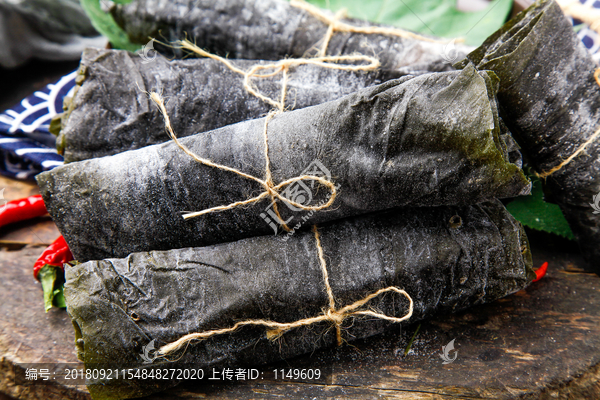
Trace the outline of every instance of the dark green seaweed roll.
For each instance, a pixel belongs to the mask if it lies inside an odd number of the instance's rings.
[[[287,240],[270,235],[200,248],[135,253],[126,258],[87,262],[66,269],[65,293],[67,308],[75,326],[78,355],[88,368],[118,369],[131,368],[133,372],[179,368],[203,369],[207,373],[214,368],[236,368],[269,363],[337,344],[336,333],[329,320],[287,330],[275,341],[269,340],[264,326],[244,326],[233,332],[194,341],[167,356],[172,362],[157,357],[155,350],[188,334],[232,327],[238,322],[259,319],[287,323],[321,315],[329,306],[322,266],[319,260],[316,237],[312,231],[298,232]],[[336,311],[379,290],[392,286],[407,292],[414,302],[414,311],[407,323],[413,323],[438,313],[451,313],[509,295],[527,286],[534,277],[528,243],[522,228],[497,200],[473,206],[405,209],[354,218],[323,225],[318,230]],[[86,382],[93,399],[119,399],[142,396],[177,384],[176,379],[106,379]],[[341,332],[343,341],[365,338],[381,332],[392,323],[379,318],[354,315],[343,322]],[[409,309],[409,301],[403,295],[391,291],[375,297],[358,310],[370,309],[391,317],[404,317]]]
[[[81,261],[126,256],[133,252],[202,246],[281,231],[282,221],[292,231],[318,223],[401,206],[472,205],[487,200],[529,194],[531,184],[520,167],[518,152],[510,151],[513,139],[501,131],[495,100],[496,82],[492,73],[478,72],[471,66],[463,70],[401,78],[361,90],[337,100],[276,115],[268,123],[268,156],[273,186],[300,176],[317,176],[324,181],[320,184],[312,178],[293,181],[276,191],[282,195],[275,206],[260,180],[266,175],[265,118],[247,121],[180,139],[194,154],[221,166],[234,168],[257,179],[251,179],[219,167],[199,163],[179,148],[173,141],[109,156],[69,164],[38,175],[37,179],[47,208],[76,258]],[[183,213],[230,205],[252,198],[257,201],[188,219],[182,217]],[[333,186],[337,186],[336,197],[332,198]],[[282,219],[276,219],[277,209]]]
[[[600,214],[598,210],[600,199],[600,145],[599,135],[600,123],[600,88],[594,77],[594,72],[598,67],[573,30],[571,24],[554,1],[538,1],[491,36],[460,65],[470,67],[469,59],[481,70],[494,70],[500,81],[498,99],[502,116],[532,166],[544,178],[546,199],[560,206],[578,242],[591,270],[600,273]]]

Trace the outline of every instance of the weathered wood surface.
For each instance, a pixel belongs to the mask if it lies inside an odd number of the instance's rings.
[[[407,357],[404,351],[417,326],[409,326],[404,331],[392,326],[386,334],[338,348],[318,352],[274,365],[259,368],[266,378],[252,381],[183,384],[166,392],[153,395],[147,399],[236,398],[380,398],[435,399],[464,398],[510,399],[592,399],[600,397],[600,277],[580,272],[577,266],[583,261],[565,241],[553,243],[550,237],[534,236],[533,249],[535,265],[550,261],[548,277],[524,290],[497,302],[454,315],[440,315],[423,324]],[[76,362],[73,328],[64,309],[44,313],[41,286],[32,276],[31,267],[44,247],[29,244],[19,250],[10,251],[10,246],[0,246],[0,280],[3,284],[0,299],[0,392],[22,399],[89,399],[85,386],[44,385],[40,384],[15,385],[13,377],[15,364]],[[273,368],[319,368],[327,378],[316,383],[273,380]],[[441,362],[441,348],[453,339],[458,353],[456,361],[446,365]],[[25,184],[8,181],[13,185],[6,198],[26,192]],[[1,238],[10,243],[14,231],[0,231]],[[37,235],[38,225],[31,225],[30,229]]]

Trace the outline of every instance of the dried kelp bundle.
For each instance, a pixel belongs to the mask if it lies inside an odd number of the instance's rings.
[[[107,368],[176,368],[182,365],[204,368],[238,367],[268,363],[310,352],[336,343],[336,330],[326,321],[287,330],[276,341],[268,340],[264,326],[244,326],[234,332],[194,341],[166,357],[179,360],[173,363],[143,350],[150,342],[157,349],[187,334],[232,327],[238,322],[259,319],[287,323],[321,315],[329,303],[315,234],[309,231],[297,233],[286,242],[275,236],[262,236],[206,247],[132,254],[128,258],[88,262],[67,269],[65,291],[68,311],[76,328],[78,356],[88,366],[103,366]],[[497,299],[524,288],[534,277],[528,243],[520,224],[513,219],[498,200],[472,206],[404,209],[335,222],[318,227],[321,244],[336,311],[390,285],[405,290],[415,302],[411,323],[439,313],[453,312]],[[172,380],[112,380],[87,382],[94,399],[123,398],[139,396],[177,384]],[[354,316],[342,322],[341,336],[345,341],[364,338],[381,332],[392,323],[371,317]],[[362,309],[371,309],[392,317],[407,315],[409,301],[400,294],[389,292],[371,299]]]
[[[230,0],[226,1],[206,0],[183,1],[135,0],[127,4],[115,4],[110,10],[116,21],[126,32],[133,43],[145,44],[152,38],[174,41],[188,37],[200,47],[230,58],[276,60],[288,57],[300,57],[314,55],[317,45],[321,46],[330,25],[319,15],[308,12],[285,1],[277,0]],[[442,71],[450,69],[445,58],[462,59],[471,48],[459,44],[451,49],[453,54],[448,54],[447,43],[439,39],[432,41],[389,35],[340,32],[335,31],[327,46],[327,54],[333,55],[358,53],[378,57],[384,69],[403,69],[407,72],[420,71]],[[361,27],[379,26],[365,21],[342,19],[342,22]],[[154,48],[169,54],[181,55],[168,47],[158,45]],[[325,14],[325,18],[332,18],[333,14]],[[292,4],[303,3],[297,1]]]
[[[133,252],[208,245],[277,231],[277,223],[285,222],[288,229],[400,206],[423,206],[473,204],[490,199],[529,194],[530,183],[509,153],[500,131],[494,97],[493,76],[470,67],[463,70],[403,78],[365,89],[332,102],[276,115],[267,125],[264,118],[240,123],[179,140],[192,152],[218,165],[200,164],[172,142],[101,158],[72,163],[36,176],[48,210],[67,241],[76,259],[81,261],[125,256]],[[182,218],[182,212],[199,211],[252,199],[248,203],[188,219]],[[271,202],[273,192],[282,193],[274,206]],[[301,178],[308,175],[319,176],[321,180]],[[271,185],[263,178],[270,171]],[[238,172],[225,170],[224,166],[236,168]],[[336,184],[337,196],[331,197]],[[265,143],[268,136],[268,159]],[[277,221],[277,211],[283,220]]]
[[[485,41],[483,45],[468,56],[481,70],[493,70],[501,80],[498,98],[502,115],[532,165],[545,180],[546,198],[560,206],[576,237],[585,256],[594,270],[600,272],[597,262],[600,258],[600,214],[594,214],[591,205],[596,194],[600,192],[600,142],[597,138],[600,118],[600,88],[594,77],[596,66],[557,4],[553,1],[538,1]]]
[[[217,60],[208,59],[168,60],[160,56],[150,59],[124,51],[93,49],[87,49],[82,57],[76,93],[63,117],[63,128],[57,142],[59,149],[64,151],[65,162],[69,162],[104,156],[163,142],[169,140],[160,112],[147,96],[146,92],[158,91],[168,100],[166,106],[178,136],[183,137],[266,115],[272,107],[268,103],[249,93],[244,87],[244,77]],[[363,88],[401,77],[401,73],[386,71],[356,71],[336,70],[317,65],[301,65],[290,68],[286,82],[287,88],[286,95],[288,107],[298,109],[336,99]],[[282,73],[272,79],[253,79],[252,84],[262,95],[276,100],[280,98]],[[255,65],[265,64],[264,62],[235,60],[231,62],[239,69],[247,72]],[[259,73],[271,73],[268,69]]]

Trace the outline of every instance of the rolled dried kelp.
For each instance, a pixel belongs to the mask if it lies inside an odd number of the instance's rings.
[[[114,4],[110,11],[117,22],[125,31],[132,42],[145,45],[152,37],[168,41],[176,41],[187,37],[200,47],[229,58],[277,60],[287,57],[297,58],[312,54],[325,37],[329,26],[322,18],[332,18],[332,14],[320,15],[318,10],[312,13],[281,0],[229,0],[225,2],[216,0],[172,1],[167,2],[156,0],[135,0],[127,4]],[[341,32],[335,31],[329,42],[326,54],[334,55],[358,53],[378,57],[384,69],[402,69],[406,72],[423,71],[445,71],[450,67],[445,58],[456,57],[459,61],[471,48],[458,44],[452,49],[455,54],[446,54],[446,43],[439,39],[432,41],[428,38],[402,37],[391,35]],[[379,27],[366,21],[341,19],[342,22],[361,27]],[[172,48],[157,44],[155,48],[167,54],[175,54]],[[304,2],[294,1],[295,5],[306,6]]]
[[[275,236],[262,236],[206,247],[132,254],[128,258],[93,261],[67,268],[65,290],[68,311],[76,328],[78,356],[90,368],[141,368],[160,370],[184,366],[198,368],[242,367],[273,362],[336,344],[336,331],[329,320],[287,330],[276,341],[268,340],[264,326],[244,326],[233,332],[194,341],[166,356],[172,363],[144,349],[159,348],[188,334],[233,327],[238,322],[258,319],[286,323],[322,315],[329,302],[315,234],[309,232],[298,232],[286,242]],[[472,206],[404,209],[329,223],[318,228],[326,268],[337,311],[381,289],[393,286],[406,291],[415,302],[411,323],[441,312],[453,312],[497,299],[524,288],[534,277],[528,243],[520,224],[513,219],[498,200]],[[88,381],[88,388],[94,399],[118,399],[140,396],[177,384],[176,380],[128,379]],[[364,338],[381,332],[392,323],[371,317],[351,316],[342,323],[341,335],[345,341]],[[370,309],[394,318],[407,315],[409,303],[405,297],[391,291],[373,298],[358,310]]]
[[[579,243],[583,253],[594,271],[599,272],[600,248],[600,214],[595,214],[591,204],[600,190],[600,141],[598,135],[600,116],[600,88],[593,75],[597,67],[555,1],[539,1],[506,24],[468,57],[479,69],[495,71],[501,81],[498,97],[502,116],[532,165],[545,180],[546,199],[559,205]],[[461,65],[470,67],[467,61]]]
[[[365,89],[332,102],[276,115],[267,125],[269,169],[273,183],[266,192],[266,172],[265,119],[252,120],[180,139],[192,152],[221,166],[200,164],[172,142],[148,147],[111,156],[68,164],[36,176],[49,212],[67,241],[76,259],[81,261],[125,256],[133,252],[208,245],[277,231],[277,222],[286,222],[288,229],[298,229],[312,224],[399,206],[424,206],[474,204],[485,200],[529,194],[530,183],[519,166],[512,162],[500,131],[494,97],[495,92],[492,76],[469,67],[463,70],[403,78]],[[182,219],[182,213],[224,206],[252,198],[257,200],[190,219]],[[332,197],[333,184],[339,189],[332,205],[324,207]],[[282,199],[271,205],[273,190],[280,192]],[[321,183],[300,176],[320,176]],[[283,221],[276,221],[277,210]],[[225,166],[239,171],[224,170]]]
[[[163,117],[145,93],[151,91],[160,92],[168,101],[166,106],[178,136],[183,137],[266,115],[272,107],[268,103],[249,93],[244,87],[244,77],[233,71],[217,60],[208,59],[168,60],[158,55],[152,60],[124,51],[93,49],[87,49],[82,57],[76,93],[63,117],[61,133],[57,142],[59,149],[64,151],[65,162],[69,162],[104,156],[163,142],[170,140],[164,128]],[[288,73],[286,95],[289,108],[298,109],[336,99],[363,88],[401,77],[401,73],[386,71],[359,71],[335,70],[312,64],[292,67]],[[263,95],[276,100],[280,98],[282,74],[270,79],[253,79],[252,83]],[[231,62],[238,68],[245,71],[265,62],[236,60]]]

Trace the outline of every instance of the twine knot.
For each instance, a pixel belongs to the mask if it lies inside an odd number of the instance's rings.
[[[376,70],[380,67],[380,63],[376,58],[368,56],[362,55],[324,56],[313,58],[308,58],[286,59],[266,64],[257,64],[252,66],[247,72],[237,67],[227,59],[208,52],[200,48],[188,40],[180,40],[175,43],[178,47],[192,52],[200,56],[216,60],[222,63],[230,70],[243,76],[243,85],[247,92],[270,105],[280,112],[285,111],[285,104],[290,68],[302,65],[315,65],[323,68],[350,71],[372,71]],[[262,94],[251,80],[256,78],[261,79],[272,78],[280,73],[283,75],[281,83],[280,97],[279,101]],[[341,62],[364,63],[359,65],[349,64],[340,64]]]
[[[200,211],[184,214],[182,218],[186,219],[198,217],[210,213],[228,210],[258,202],[267,197],[271,197],[273,204],[273,209],[281,225],[285,230],[290,231],[290,229],[285,223],[279,212],[276,201],[277,199],[285,202],[292,206],[305,211],[318,211],[330,207],[333,203],[337,195],[337,190],[334,184],[330,181],[321,177],[309,175],[302,175],[288,179],[276,185],[273,183],[268,152],[269,151],[267,130],[269,121],[280,112],[276,111],[269,113],[265,119],[264,133],[265,155],[265,170],[266,178],[262,179],[243,172],[238,169],[215,163],[210,160],[200,157],[190,150],[178,140],[173,129],[162,97],[157,92],[150,92],[150,99],[156,104],[163,116],[165,121],[165,126],[170,137],[182,151],[201,164],[222,170],[231,172],[260,184],[266,190],[259,195],[249,199],[232,203],[227,205],[213,207]],[[302,180],[313,180],[329,189],[331,193],[327,202],[319,205],[309,206],[298,203],[281,195],[279,191],[291,184]]]
[[[343,322],[346,317],[345,315],[335,310],[331,309],[330,309],[326,311],[326,315],[328,319],[336,325],[341,325],[342,321]]]
[[[320,265],[325,287],[330,306],[317,316],[298,320],[294,322],[286,323],[260,319],[240,321],[231,327],[227,328],[188,334],[175,341],[162,346],[157,353],[161,356],[165,356],[185,346],[194,340],[203,340],[215,336],[234,332],[241,327],[250,325],[267,327],[266,336],[268,340],[275,340],[288,331],[299,327],[312,325],[321,322],[332,322],[336,329],[336,337],[338,346],[342,344],[341,327],[345,319],[355,316],[364,315],[386,320],[397,323],[407,320],[413,315],[414,302],[407,292],[394,286],[380,289],[353,303],[338,310],[335,307],[335,299],[329,281],[327,268],[317,226],[314,224],[313,228]],[[395,292],[406,297],[409,302],[409,311],[402,317],[393,317],[370,310],[359,310],[372,299],[388,292]]]

